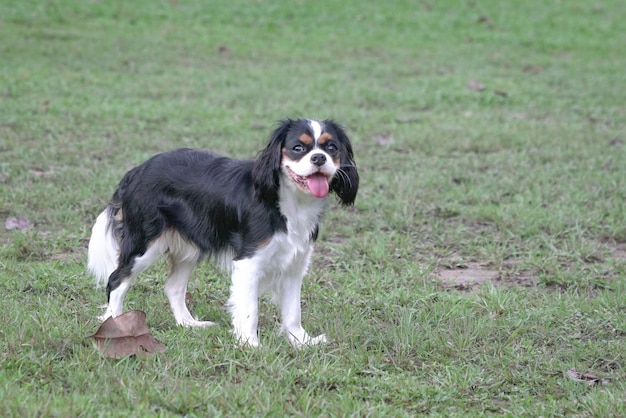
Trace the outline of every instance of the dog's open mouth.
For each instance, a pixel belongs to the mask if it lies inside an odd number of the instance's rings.
[[[297,174],[288,167],[285,168],[294,183],[303,191],[311,194],[318,198],[323,198],[327,196],[329,192],[329,177],[319,171],[308,176],[301,176]]]

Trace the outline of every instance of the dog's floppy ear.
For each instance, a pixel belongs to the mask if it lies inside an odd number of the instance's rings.
[[[292,119],[287,119],[280,122],[278,126],[271,135],[269,142],[265,149],[261,152],[259,157],[255,162],[252,173],[255,190],[257,198],[261,200],[274,203],[278,201],[279,176],[281,167],[282,154],[282,150],[287,134],[293,123]]]
[[[341,203],[345,206],[352,205],[356,199],[359,183],[359,176],[356,165],[354,161],[351,143],[347,135],[340,125],[331,120],[327,120],[323,123],[332,127],[336,134],[336,137],[340,145],[340,167],[338,171],[331,182],[330,189],[336,193]]]

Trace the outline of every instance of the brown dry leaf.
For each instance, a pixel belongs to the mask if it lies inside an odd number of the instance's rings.
[[[537,74],[541,73],[545,70],[542,67],[538,66],[530,65],[525,65],[522,70],[526,73]]]
[[[35,168],[30,170],[31,174],[32,174],[37,177],[40,177],[45,175],[46,173],[46,171],[40,168]]]
[[[394,120],[398,123],[405,124],[417,123],[421,122],[420,118],[418,117],[402,117],[401,118],[397,118]]]
[[[21,216],[17,218],[15,217],[8,217],[5,221],[5,229],[10,231],[11,230],[18,230],[23,231],[34,227],[34,224],[29,221],[25,216]]]
[[[468,88],[472,90],[478,91],[482,91],[485,89],[485,85],[482,83],[478,81],[474,80],[470,80],[467,85]]]
[[[394,138],[390,135],[375,135],[374,138],[375,142],[379,145],[388,145],[393,143],[394,142]]]
[[[99,351],[109,358],[119,359],[128,356],[135,355],[143,357],[149,356],[155,353],[163,352],[167,349],[162,345],[151,335],[146,322],[146,315],[143,311],[134,310],[126,312],[115,318],[109,318],[105,320],[96,332],[96,333],[87,338],[93,338],[95,345]]]
[[[50,101],[46,100],[40,105],[39,110],[41,112],[47,111],[50,106]]]
[[[232,51],[229,47],[222,45],[220,46],[219,46],[217,50],[219,54],[224,55],[230,55]]]
[[[609,383],[609,379],[602,379],[589,372],[579,372],[573,368],[567,371],[567,376],[571,379],[579,383],[583,383],[592,386],[600,384],[605,385]]]

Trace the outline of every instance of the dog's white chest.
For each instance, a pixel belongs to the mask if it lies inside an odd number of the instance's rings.
[[[288,233],[286,234],[276,234],[268,246],[268,249],[271,253],[268,258],[272,265],[272,269],[277,270],[283,270],[288,269],[295,262],[297,263],[300,259],[307,256],[312,249],[312,243],[310,237],[305,237]]]
[[[287,199],[282,199],[281,204],[281,210],[287,221],[287,231],[275,234],[267,245],[258,253],[259,259],[265,260],[265,264],[262,269],[266,278],[295,274],[304,274],[308,266],[313,250],[313,242],[312,235],[316,230],[324,205],[324,201],[316,201],[311,205],[295,205]]]

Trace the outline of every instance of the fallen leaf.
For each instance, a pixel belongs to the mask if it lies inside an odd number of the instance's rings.
[[[545,70],[543,68],[539,66],[527,65],[525,66],[524,66],[522,70],[526,73],[537,74],[541,73]]]
[[[96,348],[108,358],[120,359],[127,356],[136,355],[142,357],[146,357],[158,353],[163,352],[167,349],[162,345],[151,335],[146,322],[146,315],[143,311],[134,310],[126,312],[119,316],[114,318],[109,318],[102,323],[94,335],[86,338],[93,338]]]
[[[256,121],[257,122],[252,122],[250,125],[251,129],[257,130],[262,129],[266,129],[266,124],[262,122]]]
[[[416,123],[420,122],[420,119],[417,117],[407,117],[403,118],[395,118],[396,122],[403,124]]]
[[[468,88],[472,90],[478,91],[482,91],[485,89],[485,85],[484,84],[474,80],[470,80],[467,85]]]
[[[494,27],[492,20],[487,16],[481,16],[475,21],[479,24],[483,25],[487,28],[493,31]]]
[[[389,135],[376,135],[375,134],[374,139],[379,145],[388,145],[393,143],[394,141],[393,137]]]
[[[592,386],[600,384],[605,385],[609,383],[609,379],[602,379],[589,372],[584,372],[582,373],[577,371],[577,370],[573,368],[568,370],[566,374],[571,379],[579,383],[583,383]]]
[[[222,45],[223,46],[219,46],[217,50],[219,54],[226,55],[230,55],[232,51],[231,50],[229,47]]]
[[[16,229],[20,231],[23,231],[34,227],[34,224],[29,221],[26,217],[20,216],[19,218],[13,217],[8,217],[5,221],[5,229],[10,231]]]
[[[46,100],[40,105],[39,110],[41,112],[47,111],[50,106],[50,101]]]

